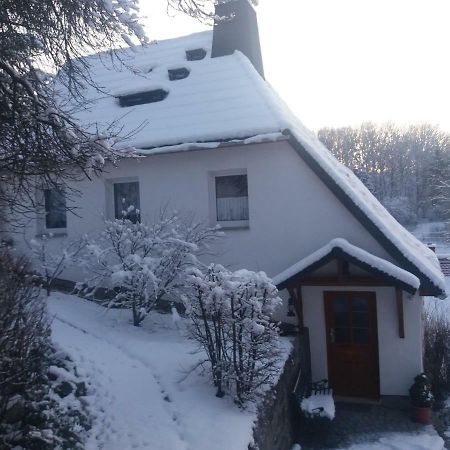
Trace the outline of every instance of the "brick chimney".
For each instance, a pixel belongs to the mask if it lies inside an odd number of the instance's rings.
[[[248,0],[226,0],[216,4],[216,15],[225,19],[215,21],[213,34],[212,53],[212,57],[219,57],[233,54],[236,49],[246,55],[259,73],[264,78],[263,64],[261,52],[257,19],[255,10]]]

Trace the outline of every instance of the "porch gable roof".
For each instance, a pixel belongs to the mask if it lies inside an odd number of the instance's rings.
[[[373,275],[383,279],[397,287],[413,294],[419,289],[420,284],[420,280],[413,274],[380,257],[374,255],[358,247],[351,244],[346,240],[342,238],[337,238],[332,240],[327,244],[272,278],[278,289],[284,289],[297,279],[305,275],[310,274],[331,261],[336,259],[340,259],[349,262]]]

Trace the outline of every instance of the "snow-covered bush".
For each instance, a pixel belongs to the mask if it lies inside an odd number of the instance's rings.
[[[231,272],[219,265],[210,265],[205,274],[198,270],[194,271],[188,280],[190,286],[184,298],[187,313],[192,322],[191,337],[197,341],[206,353],[211,370],[214,385],[217,387],[217,396],[222,397],[228,389],[238,404],[242,407],[257,394],[262,387],[268,385],[277,371],[279,358],[278,328],[271,320],[272,314],[281,301],[276,288],[268,277],[262,272],[257,273],[245,270]]]
[[[163,213],[157,222],[150,224],[138,221],[133,222],[125,218],[106,222],[106,227],[101,236],[88,244],[90,259],[89,267],[93,274],[87,282],[88,288],[93,293],[97,287],[113,287],[113,298],[107,302],[109,307],[131,308],[134,326],[139,326],[158,301],[165,297],[174,297],[183,285],[186,277],[187,270],[199,264],[197,257],[207,249],[209,243],[220,234],[216,228],[208,228],[189,220],[180,218],[175,214],[168,215]]]
[[[84,256],[84,251],[87,245],[87,238],[83,237],[73,240],[64,239],[57,248],[52,248],[51,242],[54,235],[50,234],[30,240],[31,253],[34,260],[34,269],[37,270],[44,283],[45,288],[48,296],[50,294],[53,283],[65,269],[71,266],[76,266],[82,264]]]
[[[0,248],[0,449],[17,448],[47,450],[58,448],[81,448],[82,430],[89,428],[89,420],[79,399],[68,397],[70,393],[61,391],[62,383],[61,377],[51,377],[50,371],[51,367],[61,366],[60,372],[73,380],[77,376],[69,373],[70,369],[75,370],[72,362],[69,369],[63,367],[69,365],[68,357],[59,355],[54,349],[50,339],[50,329],[46,311],[45,299],[30,272],[30,266],[26,260],[13,258],[7,250]],[[77,386],[79,396],[86,395],[81,379]]]

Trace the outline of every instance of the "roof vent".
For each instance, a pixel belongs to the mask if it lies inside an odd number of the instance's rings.
[[[128,107],[138,105],[153,103],[159,102],[163,100],[168,96],[168,92],[162,89],[155,89],[157,90],[145,91],[127,95],[120,96],[118,97],[120,106],[123,107]]]
[[[169,80],[174,81],[184,79],[188,77],[190,72],[187,68],[183,67],[181,68],[173,69],[169,69],[168,72]]]
[[[197,48],[199,49],[186,50],[186,59],[189,61],[195,61],[204,59],[207,53],[205,49],[201,48]]]

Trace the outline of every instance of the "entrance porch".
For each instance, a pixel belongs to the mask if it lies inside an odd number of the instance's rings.
[[[415,376],[422,371],[422,299],[418,292],[419,280],[412,274],[387,261],[350,244],[342,239],[336,239],[274,278],[280,291],[284,290],[285,296],[295,312],[300,330],[307,326],[310,336],[312,380],[327,378],[336,396],[377,400],[381,397],[406,396]]]

